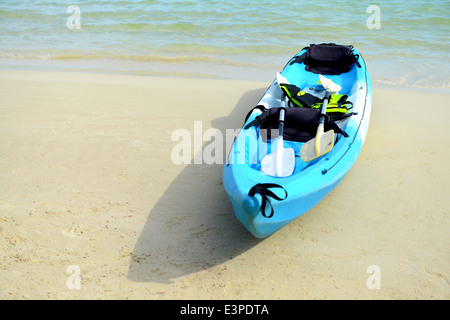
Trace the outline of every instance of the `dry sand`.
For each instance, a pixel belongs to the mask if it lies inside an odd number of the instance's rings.
[[[258,100],[270,83],[262,82],[148,77],[60,72],[1,71],[0,80],[0,299],[450,299],[449,180],[449,95],[424,91],[374,87],[371,123],[366,143],[357,162],[342,183],[312,210],[264,241],[253,238],[236,220],[222,185],[222,165],[176,165],[171,162],[172,132],[180,127],[193,132],[194,121],[202,121],[204,131],[211,127],[221,130],[240,127],[247,112]],[[380,289],[368,289],[366,281],[372,274],[367,272],[373,264],[380,269]],[[76,274],[67,273],[69,266],[78,266],[80,273],[80,288],[73,287]]]

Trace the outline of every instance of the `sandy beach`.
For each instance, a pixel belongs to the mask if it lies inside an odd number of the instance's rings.
[[[366,143],[358,160],[343,182],[316,207],[280,231],[263,240],[253,238],[236,219],[222,184],[222,164],[174,164],[170,155],[176,143],[170,138],[175,129],[185,129],[194,133],[194,121],[201,121],[203,131],[214,129],[221,131],[240,128],[247,113],[256,103],[270,83],[263,81],[216,80],[68,72],[0,71],[0,299],[408,299],[450,299],[450,266],[449,207],[450,171],[447,166],[450,155],[448,93],[414,88],[374,87],[371,121]],[[379,271],[379,288],[370,288],[367,283],[374,265]]]

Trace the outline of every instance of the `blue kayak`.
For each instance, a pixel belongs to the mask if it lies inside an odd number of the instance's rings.
[[[368,131],[372,100],[372,91],[370,77],[361,54],[351,46],[342,46],[334,44],[319,44],[304,48],[287,63],[281,73],[290,85],[283,87],[276,78],[258,103],[249,113],[227,156],[223,171],[223,183],[237,218],[251,234],[258,238],[267,237],[288,224],[312,208],[340,183],[356,161],[361,151]],[[294,150],[293,167],[292,173],[282,177],[266,174],[261,167],[262,160],[270,154],[275,152],[274,141],[279,139],[271,129],[278,128],[277,119],[285,97],[287,102],[284,123],[285,128],[282,143],[284,148]],[[326,106],[326,120],[325,130],[332,130],[334,140],[330,151],[314,159],[305,161],[300,154],[311,139],[315,139],[315,132],[327,92],[319,80],[324,76],[340,88],[329,97]]]

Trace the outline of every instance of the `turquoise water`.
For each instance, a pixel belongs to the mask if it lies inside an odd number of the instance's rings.
[[[363,54],[374,82],[405,86],[434,87],[450,87],[450,38],[450,0],[429,1],[397,0],[375,2],[331,0],[308,2],[304,1],[228,0],[160,1],[156,0],[52,1],[0,0],[0,64],[2,68],[56,68],[142,74],[155,74],[242,79],[254,79],[270,81],[292,56],[311,43],[333,42],[343,44],[352,44]],[[76,5],[80,10],[79,21],[72,10],[67,12],[69,5]],[[374,20],[377,11],[366,12],[370,5],[378,6],[380,20]],[[368,23],[379,21],[379,29],[368,28]],[[71,29],[72,24],[78,21],[80,29]]]

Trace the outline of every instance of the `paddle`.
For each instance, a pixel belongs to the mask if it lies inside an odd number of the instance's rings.
[[[276,142],[276,147],[275,151],[267,155],[262,159],[261,164],[261,168],[262,172],[268,175],[276,177],[286,177],[292,174],[295,166],[295,153],[293,149],[289,148],[285,149],[283,145],[284,118],[285,114],[286,100],[287,98],[282,89],[281,98],[281,103],[279,119],[279,135]],[[282,83],[286,83],[285,78],[278,73],[277,74],[277,80],[279,85]]]
[[[325,116],[331,92],[337,92],[342,89],[338,84],[333,83],[331,79],[328,79],[321,75],[319,75],[320,83],[325,87],[326,91],[321,111],[321,115],[319,121],[316,137],[310,140],[303,145],[300,153],[302,161],[306,162],[311,161],[320,157],[329,152],[333,148],[334,144],[334,130],[330,130],[324,133],[324,128]]]

